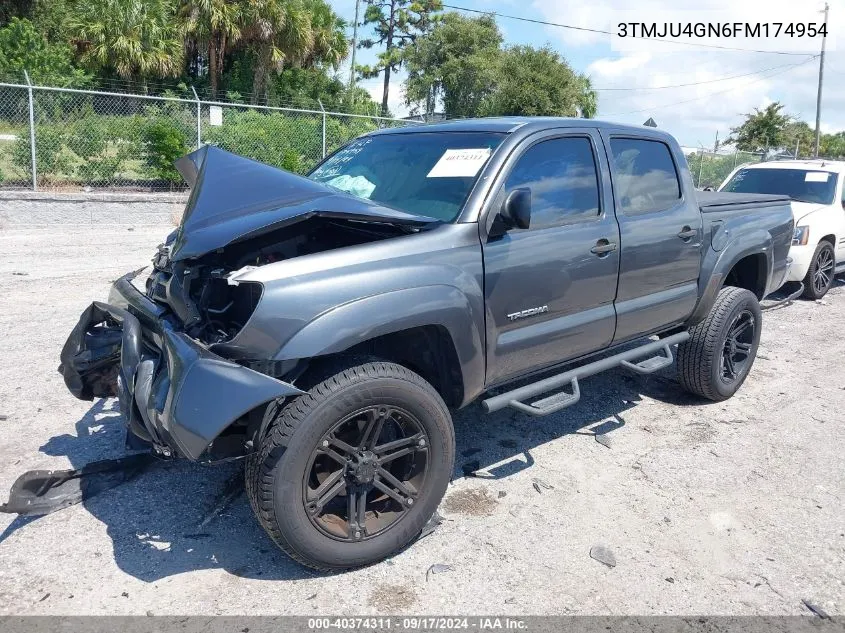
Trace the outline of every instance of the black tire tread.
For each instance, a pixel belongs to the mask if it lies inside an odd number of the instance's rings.
[[[690,339],[678,346],[677,357],[678,376],[681,384],[686,390],[705,398],[715,401],[727,399],[716,390],[710,380],[713,363],[720,360],[719,348],[721,344],[721,325],[737,302],[749,297],[756,301],[756,296],[747,289],[727,286],[721,289],[706,319],[690,329]]]
[[[260,524],[278,547],[294,560],[307,567],[323,572],[342,571],[350,567],[322,565],[303,557],[290,546],[277,526],[274,515],[273,494],[273,467],[283,455],[289,439],[314,409],[342,389],[358,381],[385,378],[404,380],[427,392],[430,397],[440,405],[448,417],[448,408],[437,391],[419,375],[398,364],[380,361],[371,361],[343,369],[318,383],[303,395],[297,397],[274,414],[269,408],[267,415],[275,415],[267,432],[256,451],[247,458],[245,468],[245,488],[253,510]]]

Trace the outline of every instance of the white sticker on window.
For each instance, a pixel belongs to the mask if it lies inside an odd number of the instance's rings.
[[[474,177],[490,156],[491,152],[490,148],[481,148],[477,149],[450,149],[445,152],[427,175],[428,178],[457,177]]]
[[[830,175],[830,173],[826,172],[806,172],[805,177],[805,182],[827,182]]]

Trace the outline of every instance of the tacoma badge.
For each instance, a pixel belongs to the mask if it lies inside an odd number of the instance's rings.
[[[545,313],[549,311],[549,307],[546,305],[528,309],[513,313],[508,314],[507,317],[510,321],[514,321],[523,318],[540,314]]]

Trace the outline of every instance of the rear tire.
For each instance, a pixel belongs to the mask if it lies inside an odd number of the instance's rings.
[[[722,401],[732,397],[747,377],[756,356],[761,333],[762,313],[756,296],[748,290],[734,287],[724,287],[720,291],[714,304],[706,319],[690,330],[690,339],[678,346],[677,361],[680,383],[687,391],[714,401]]]
[[[828,241],[821,241],[815,251],[808,271],[803,281],[804,287],[803,298],[814,300],[818,300],[825,296],[830,288],[834,277],[835,264],[835,255],[833,247]]]
[[[417,536],[439,505],[451,477],[455,450],[454,432],[448,408],[433,387],[418,375],[394,363],[374,361],[356,365],[330,376],[279,410],[269,410],[273,420],[257,451],[246,460],[246,489],[256,518],[278,547],[303,565],[323,571],[346,570],[375,563],[406,547]]]

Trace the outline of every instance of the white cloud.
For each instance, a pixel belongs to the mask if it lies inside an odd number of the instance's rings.
[[[612,59],[608,58],[598,59],[590,64],[587,68],[587,74],[592,75],[601,76],[605,78],[618,78],[623,80],[627,80],[631,77],[631,72],[641,68],[648,64],[651,60],[652,56],[648,53],[637,53]]]

